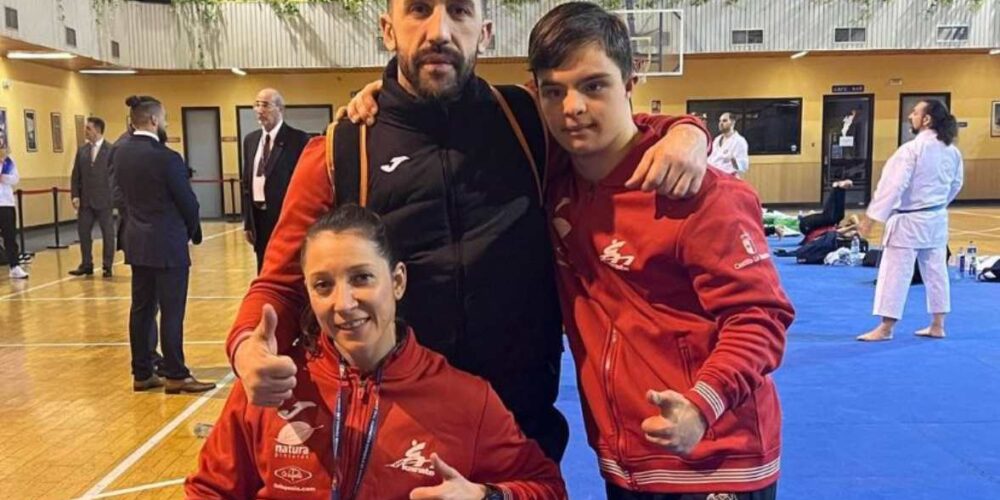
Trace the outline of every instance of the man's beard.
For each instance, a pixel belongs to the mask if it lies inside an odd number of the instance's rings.
[[[157,135],[159,139],[159,140],[162,144],[166,144],[167,140],[167,133],[165,129],[161,126],[159,126],[157,130]]]
[[[427,100],[447,100],[457,96],[470,78],[476,61],[475,53],[469,60],[465,60],[460,53],[452,49],[443,47],[439,49],[428,49],[417,52],[412,58],[399,57],[399,70],[411,85],[419,98]],[[447,58],[447,64],[451,64],[455,72],[454,82],[440,86],[422,80],[420,70],[423,65],[431,58]]]

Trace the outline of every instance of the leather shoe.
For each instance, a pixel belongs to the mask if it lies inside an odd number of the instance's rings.
[[[105,278],[111,278],[113,275],[112,269],[108,267],[104,267],[102,273],[102,277]]]
[[[198,393],[208,391],[216,387],[216,383],[201,382],[192,377],[186,377],[188,378],[178,380],[170,379],[166,379],[165,390],[166,394],[193,393]]]
[[[92,267],[87,267],[81,266],[76,269],[69,271],[68,275],[75,276],[84,276],[84,275],[88,276],[93,275],[94,271]]]
[[[144,380],[137,380],[133,382],[133,387],[134,391],[138,392],[156,388],[164,386],[163,380],[159,377],[155,375],[153,375],[148,378]]]

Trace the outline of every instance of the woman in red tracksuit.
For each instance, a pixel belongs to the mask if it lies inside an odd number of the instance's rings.
[[[375,214],[354,205],[346,205],[321,218],[308,232],[301,259],[312,311],[292,356],[298,368],[293,397],[278,408],[251,406],[241,385],[236,383],[219,419],[201,453],[199,470],[186,481],[187,498],[239,498],[424,499],[451,498],[472,500],[509,498],[560,499],[567,495],[558,469],[534,442],[526,439],[487,382],[449,366],[443,357],[419,345],[409,329],[397,322],[395,311],[406,285],[406,267],[391,256],[383,224]],[[265,307],[265,334],[273,336],[275,312]]]

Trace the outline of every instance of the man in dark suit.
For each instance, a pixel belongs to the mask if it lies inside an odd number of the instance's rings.
[[[130,97],[131,121],[135,129],[132,136],[116,148],[114,157],[115,177],[128,213],[125,235],[126,263],[132,267],[132,301],[129,325],[134,390],[141,391],[165,385],[166,393],[201,392],[215,388],[214,384],[200,382],[193,378],[184,363],[183,344],[183,325],[191,260],[188,251],[188,241],[199,244],[202,238],[199,219],[199,206],[188,179],[186,166],[180,155],[166,147],[159,138],[165,135],[165,118],[162,104],[151,96]],[[163,360],[162,370],[167,379],[165,383],[154,373],[150,335],[158,304],[161,315],[160,329]]]
[[[130,138],[134,130],[129,120],[126,124],[126,129],[112,145],[109,160],[109,172],[112,182],[112,194],[113,206],[118,212],[118,223],[116,240],[118,249],[125,253],[125,229],[127,218],[127,212],[124,202],[124,197],[115,179],[114,167],[115,157],[115,151]],[[156,349],[158,342],[158,329],[155,321],[151,324],[149,344],[156,375],[165,376],[163,369],[163,358]],[[157,307],[154,307],[154,317],[158,311]]]
[[[261,270],[266,247],[278,218],[293,171],[301,153],[310,138],[308,134],[292,127],[282,120],[285,107],[283,98],[278,91],[268,88],[260,91],[255,99],[254,108],[258,121],[262,128],[248,134],[243,143],[242,201],[245,236],[248,242],[253,245],[257,260],[257,271]]]
[[[85,133],[88,142],[79,148],[76,154],[71,179],[71,193],[73,206],[78,211],[78,229],[82,259],[78,268],[69,272],[72,276],[92,275],[94,270],[92,251],[92,232],[95,221],[99,223],[103,242],[103,277],[107,278],[112,276],[112,267],[115,250],[115,235],[112,211],[112,185],[109,174],[109,162],[111,147],[103,137],[105,122],[99,117],[91,117],[86,120]]]

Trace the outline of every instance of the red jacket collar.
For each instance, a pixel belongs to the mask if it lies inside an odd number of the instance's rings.
[[[396,346],[382,362],[383,373],[382,377],[383,381],[403,380],[411,377],[420,367],[427,352],[417,342],[412,328],[400,325],[405,330]],[[338,365],[342,357],[329,336],[320,332],[318,342],[319,354],[309,360],[310,369],[319,371],[335,378],[339,378],[339,370]],[[356,368],[348,367],[348,373],[358,377],[359,373]]]

